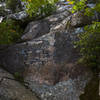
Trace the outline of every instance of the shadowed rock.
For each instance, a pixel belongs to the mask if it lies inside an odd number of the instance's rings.
[[[15,81],[13,76],[7,72],[0,68],[0,100],[39,100],[35,95],[31,93],[29,89],[27,89],[19,83],[16,81]]]

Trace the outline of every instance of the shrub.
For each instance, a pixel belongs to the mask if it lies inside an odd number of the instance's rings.
[[[100,66],[100,22],[94,22],[92,25],[88,26],[85,27],[85,31],[86,31],[83,35],[83,33],[79,35],[80,40],[77,42],[77,46],[81,47],[80,48],[80,52],[82,56],[82,57],[80,61],[83,62],[89,66],[99,68]]]
[[[0,44],[8,44],[15,43],[17,40],[18,42],[18,40],[20,37],[23,31],[20,27],[21,26],[17,25],[18,24],[14,21],[12,20],[8,20],[6,21],[2,21],[4,22],[0,23]]]
[[[35,15],[33,16],[42,15],[48,15],[52,13],[55,9],[55,3],[59,0],[24,0],[22,1],[26,2],[26,10],[29,15],[31,16]]]
[[[98,17],[97,18],[97,22],[93,22],[93,24],[91,25],[85,26],[85,32],[79,35],[79,41],[77,42],[76,43],[77,46],[80,47],[80,52],[82,57],[81,58],[79,61],[80,62],[95,69],[100,69],[100,23]],[[89,1],[85,0],[76,1],[78,0],[76,0],[72,0],[74,1],[73,10],[72,8],[72,13],[79,11],[84,11],[84,14],[88,16],[94,16],[95,14],[100,12],[100,1],[98,0],[96,0],[95,4],[96,4],[93,8],[87,7],[86,3]]]

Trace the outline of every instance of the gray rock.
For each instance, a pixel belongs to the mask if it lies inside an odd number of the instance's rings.
[[[92,24],[93,21],[95,21],[99,20],[99,14],[96,12],[93,13],[96,14],[92,16],[88,16],[84,15],[84,12],[78,12],[74,13],[73,15],[71,15],[70,19],[70,23],[72,27],[85,27],[83,26]],[[92,5],[87,5],[90,6]]]
[[[16,20],[21,20],[21,21],[25,20],[28,16],[28,14],[24,11],[20,11],[20,12],[8,15],[7,18],[13,19]]]
[[[60,1],[62,2],[59,1],[57,4],[57,12],[60,13],[58,12],[66,11],[66,10],[70,12],[71,12],[72,7],[73,6],[68,3],[70,2],[64,2]]]
[[[0,100],[38,100],[36,96],[29,91],[31,90],[26,89],[26,88],[16,81],[15,81],[13,76],[7,72],[0,68]]]
[[[35,38],[39,37],[50,32],[54,31],[55,30],[59,30],[57,29],[62,30],[66,27],[66,19],[69,15],[70,13],[67,11],[63,11],[65,12],[61,12],[50,16],[42,20],[38,21],[36,21],[29,23],[25,30],[24,34],[21,39],[25,41],[27,40],[31,40]]]
[[[94,8],[96,4],[92,3],[86,5],[89,6],[87,7]]]
[[[90,80],[92,77],[91,78],[91,73],[88,72],[87,74],[86,72],[82,75],[81,75],[74,79],[69,78],[68,80],[67,78],[67,81],[60,82],[53,86],[42,84],[43,85],[39,84],[38,84],[33,81],[33,83],[31,80],[31,83],[28,79],[29,85],[29,86],[32,90],[32,91],[37,93],[37,94],[41,99],[42,100],[80,100],[80,95],[84,93],[84,89],[86,85]]]
[[[77,54],[75,49],[74,48],[72,43],[76,40],[74,33],[72,36],[70,33],[70,36],[67,32],[63,31],[61,32],[57,31],[59,32],[54,32],[44,35],[41,37],[31,41],[26,42],[12,46],[5,50],[1,51],[0,56],[0,64],[4,66],[9,72],[13,73],[18,71],[19,72],[23,72],[25,68],[32,65],[37,66],[38,69],[39,67],[39,66],[43,65],[49,62],[57,62],[61,61],[59,62],[70,61],[72,59],[72,61],[77,58]],[[72,58],[72,56],[76,56],[73,59]],[[10,60],[9,58],[10,56]]]
[[[74,13],[71,18],[71,26],[76,27],[83,27],[84,26],[92,23],[92,18],[84,15],[84,13],[80,12],[76,12],[78,13]]]
[[[24,19],[28,17],[28,15],[25,10],[25,5],[21,0],[12,1],[14,2],[14,5],[7,5],[7,2],[5,1],[1,2],[0,5],[0,15],[6,17],[4,18],[8,18],[16,20],[22,20],[20,21],[26,20]],[[12,8],[12,6],[13,6],[13,7]]]
[[[73,34],[79,34],[85,32],[84,27],[77,27],[79,28],[75,28],[72,33]]]
[[[2,22],[4,17],[0,16],[0,24]]]
[[[37,21],[33,22],[29,23],[29,24],[26,28],[24,34],[21,38],[23,40],[30,40],[37,37],[41,36],[47,33],[49,33],[50,29],[49,24],[47,21]]]

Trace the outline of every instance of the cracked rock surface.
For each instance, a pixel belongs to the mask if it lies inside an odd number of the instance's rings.
[[[39,100],[35,95],[31,93],[29,89],[26,89],[23,85],[16,81],[12,75],[0,68],[0,100]]]

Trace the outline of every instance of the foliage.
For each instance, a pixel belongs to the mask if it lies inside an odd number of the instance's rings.
[[[100,22],[98,22],[99,21],[97,17],[97,21],[97,22],[93,22],[93,24],[91,25],[86,26],[85,29],[85,33],[80,34],[79,37],[80,40],[77,42],[76,43],[79,48],[80,46],[80,52],[82,56],[82,58],[78,61],[85,64],[86,64],[86,65],[96,69],[100,68]],[[93,16],[96,14],[94,13],[99,13],[100,11],[100,0],[96,0],[95,6],[91,8],[86,5],[88,1],[86,0],[79,0],[81,1],[74,0],[74,5],[72,11],[72,13],[74,13],[78,11],[84,11],[84,14],[88,16]]]
[[[12,20],[8,20],[6,21],[2,21],[4,22],[0,23],[0,44],[10,44],[16,42],[20,37],[23,31],[20,27],[21,26],[17,25],[18,24],[14,21]]]
[[[80,36],[79,34],[79,39],[81,39],[77,42],[77,46],[81,47],[80,48],[80,52],[82,56],[81,60],[80,61],[85,63],[86,64],[91,67],[94,67],[99,68],[100,66],[100,22],[94,22],[92,25],[88,26],[85,27],[85,31],[84,35],[83,32]]]
[[[72,13],[74,13],[78,11],[85,11],[85,14],[89,16],[91,16],[91,12],[93,16],[93,12],[96,12],[94,11],[99,12],[100,12],[100,0],[96,0],[95,2],[95,6],[91,8],[87,6],[87,3],[90,1],[86,0],[72,0],[73,2],[73,6]]]
[[[77,12],[75,11],[80,11],[84,10],[86,6],[86,1],[88,0],[82,0],[78,1],[74,0],[74,7],[73,5],[72,13]],[[75,3],[75,1],[76,1],[76,2]]]
[[[35,16],[38,15],[48,15],[52,13],[55,9],[55,3],[59,0],[24,0],[22,1],[26,2],[26,10],[27,12],[30,16],[35,15]]]

